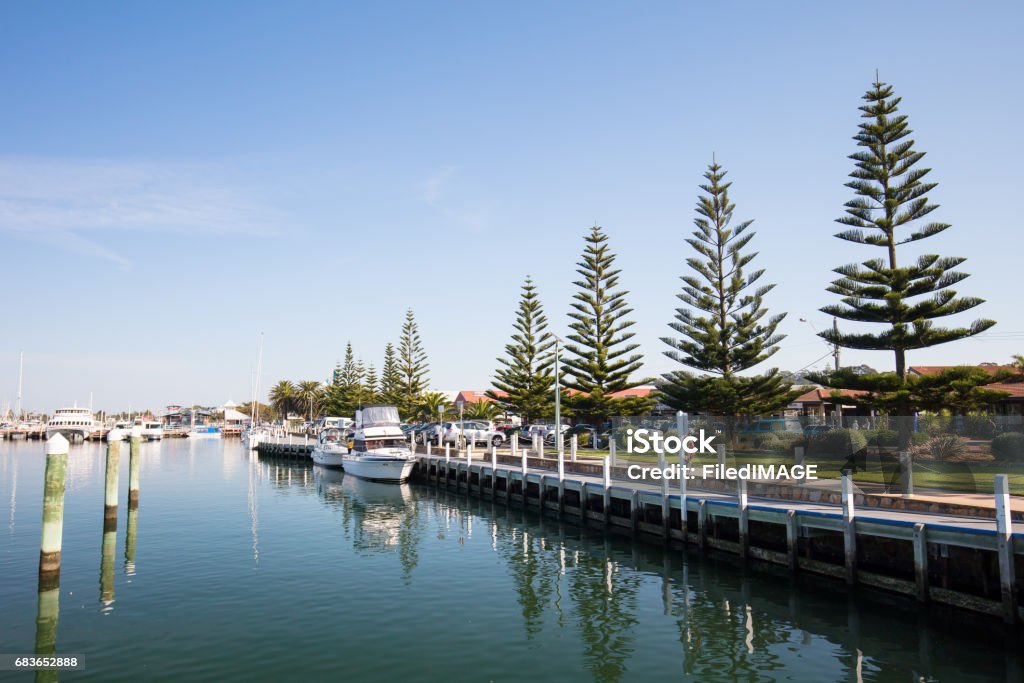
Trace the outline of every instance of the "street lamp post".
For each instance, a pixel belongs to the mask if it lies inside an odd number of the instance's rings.
[[[463,411],[465,402],[461,397],[455,402],[459,410],[459,445],[460,449],[465,447],[464,425],[463,420]]]
[[[553,335],[555,340],[554,375],[555,397],[555,439],[557,446],[557,452],[560,454],[564,451],[561,436],[560,394],[560,346],[561,340],[557,335]]]

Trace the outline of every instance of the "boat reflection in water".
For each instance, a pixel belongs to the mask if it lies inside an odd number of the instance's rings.
[[[318,495],[327,503],[340,509],[346,534],[351,536],[354,548],[358,551],[372,553],[395,552],[399,554],[406,576],[417,564],[417,546],[419,542],[419,525],[417,504],[411,486],[406,483],[399,484],[377,482],[346,474],[340,470],[321,467],[314,467],[314,476]]]

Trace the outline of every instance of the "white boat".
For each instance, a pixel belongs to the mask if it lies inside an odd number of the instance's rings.
[[[326,467],[340,468],[344,466],[343,456],[350,452],[342,429],[323,429],[318,436],[318,442],[310,455],[315,464]]]
[[[107,434],[107,441],[122,441],[127,439],[130,437],[132,429],[132,423],[128,421],[117,421]]]
[[[343,467],[346,473],[368,480],[388,482],[402,482],[409,478],[415,463],[409,444],[401,430],[399,416],[396,406],[370,406],[356,412],[356,426],[352,449],[342,456]]]
[[[163,437],[163,427],[160,422],[147,420],[142,422],[141,429],[141,439],[149,441],[160,441]]]
[[[210,425],[196,425],[187,433],[187,437],[194,439],[199,439],[222,438],[223,434],[221,427]]]
[[[102,430],[102,424],[94,419],[92,412],[87,409],[74,407],[57,409],[47,424],[46,437],[48,439],[55,434],[59,433],[71,442],[83,441],[92,435]]]

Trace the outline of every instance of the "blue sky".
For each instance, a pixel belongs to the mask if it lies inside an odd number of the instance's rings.
[[[877,70],[895,86],[935,181],[936,218],[955,227],[921,245],[923,251],[968,256],[960,292],[988,299],[977,313],[1000,323],[982,338],[910,354],[912,364],[1003,361],[1024,349],[1018,275],[1022,241],[1013,200],[1020,188],[1022,55],[1016,34],[1024,14],[1020,3],[438,3],[144,3],[6,2],[0,8],[0,254],[6,303],[0,344],[0,402],[15,398],[18,349],[25,349],[26,408],[49,410],[93,394],[97,409],[248,399],[260,330],[267,336],[263,380],[324,378],[351,339],[357,354],[379,366],[385,342],[397,339],[406,307],[415,310],[431,363],[431,385],[436,389],[485,388],[507,337],[523,277],[533,275],[555,330],[564,333],[581,238],[595,221],[604,226],[618,255],[650,375],[672,368],[660,341],[673,314],[701,174],[714,153],[731,175],[737,219],[755,218],[757,263],[778,286],[766,303],[789,314],[781,329],[789,335],[771,364],[792,370],[814,363],[829,350],[799,318],[828,324],[817,309],[835,299],[825,291],[832,267],[872,257],[871,249],[835,240],[861,96]],[[845,352],[844,361],[892,368],[890,354]]]

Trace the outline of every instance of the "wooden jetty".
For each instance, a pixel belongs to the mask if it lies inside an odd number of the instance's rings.
[[[623,480],[626,468],[613,468],[606,462],[571,462],[512,455],[509,451],[479,454],[470,460],[464,451],[450,456],[418,453],[414,479],[456,492],[538,511],[583,526],[591,526],[667,544],[687,544],[736,554],[746,559],[780,565],[791,572],[806,572],[840,579],[852,587],[865,586],[908,595],[923,603],[949,605],[1000,618],[1013,625],[1024,620],[1016,588],[1024,566],[1024,522],[1012,521],[1006,477],[998,477],[993,520],[991,508],[986,517],[879,507],[857,508],[850,479],[846,479],[839,503],[803,500],[784,500],[748,495],[748,482],[731,483],[734,491],[680,488],[678,483]],[[309,461],[313,445],[295,437],[292,442],[262,443],[258,449],[260,456]]]

